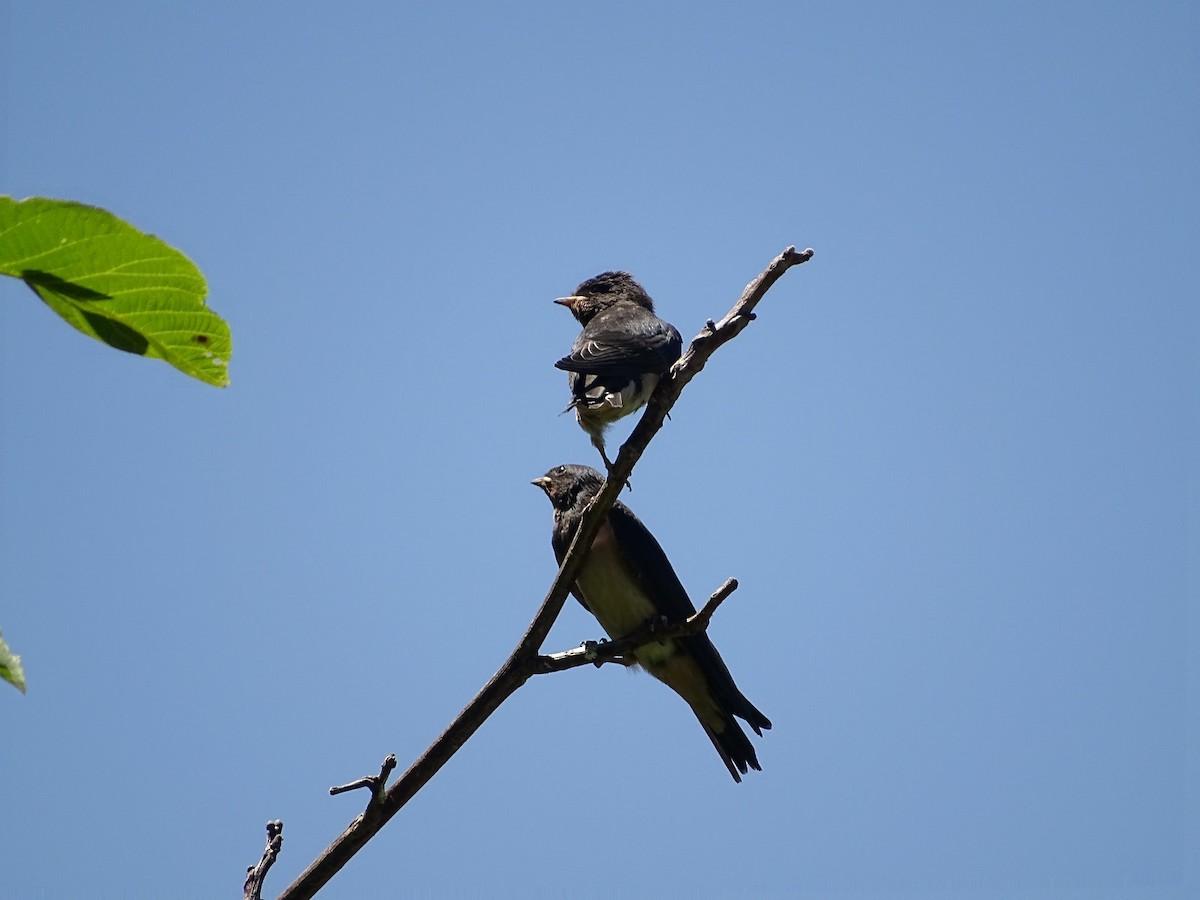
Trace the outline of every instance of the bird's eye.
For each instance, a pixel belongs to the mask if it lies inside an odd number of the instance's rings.
[[[554,474],[559,475],[565,474],[567,468],[563,465],[557,466],[554,471]]]

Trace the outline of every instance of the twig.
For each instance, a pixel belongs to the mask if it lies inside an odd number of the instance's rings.
[[[248,867],[246,879],[244,883],[244,900],[261,900],[261,894],[264,880],[269,870],[275,861],[281,849],[283,824],[281,820],[271,820],[266,825],[267,838],[265,848],[259,862],[254,866]]]
[[[686,384],[699,372],[716,349],[738,334],[751,321],[751,310],[789,267],[809,261],[813,250],[798,251],[789,246],[769,264],[766,270],[750,283],[729,313],[711,329],[706,326],[659,384],[637,426],[621,448],[603,486],[586,511],[576,535],[541,606],[520,642],[490,681],[415,762],[388,789],[380,802],[365,809],[279,896],[281,900],[310,898],[422,788],[505,700],[540,670],[539,650],[562,607],[602,521],[628,479],[633,468],[662,424]]]
[[[624,638],[601,642],[587,641],[581,647],[538,657],[538,674],[548,674],[591,664],[598,667],[605,663],[633,665],[632,652],[649,641],[660,641],[697,634],[707,629],[713,615],[722,602],[738,587],[737,579],[730,578],[712,595],[701,610],[682,621],[673,623],[652,623]]]
[[[396,756],[389,754],[382,763],[380,773],[375,776],[366,776],[348,784],[329,788],[329,794],[334,795],[366,787],[371,789],[371,797],[367,804],[382,802],[389,775],[395,768],[397,764]]]
[[[715,350],[735,337],[754,319],[753,310],[773,284],[791,267],[809,261],[815,253],[811,248],[800,251],[788,246],[758,277],[748,284],[731,310],[715,325],[709,320],[671,369],[669,376],[661,380],[638,424],[623,445],[608,475],[608,482],[618,481],[623,483],[651,440],[661,427],[671,408],[688,382],[701,371]],[[609,496],[610,484],[606,484],[595,503],[599,504]],[[615,497],[617,488],[610,496]]]
[[[738,588],[739,584],[735,578],[728,578],[710,597],[701,610],[689,618],[685,624],[691,627],[680,631],[680,635],[694,634],[707,629],[712,618],[719,606]]]

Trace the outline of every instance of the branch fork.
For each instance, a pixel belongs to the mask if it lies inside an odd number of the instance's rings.
[[[395,754],[389,754],[382,763],[379,775],[366,776],[348,784],[328,788],[331,796],[363,788],[369,788],[371,793],[367,809],[382,802],[387,784],[388,778],[397,765]]]

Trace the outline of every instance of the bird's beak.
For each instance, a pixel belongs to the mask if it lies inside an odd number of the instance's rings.
[[[540,488],[544,491],[548,493],[551,480],[548,476],[541,476],[534,479],[529,483]]]
[[[557,304],[565,306],[569,309],[573,310],[575,305],[583,298],[577,295],[573,295],[555,299],[553,302]]]

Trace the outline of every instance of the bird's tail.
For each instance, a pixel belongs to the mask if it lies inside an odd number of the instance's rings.
[[[737,687],[712,643],[704,634],[684,638],[669,648],[661,643],[652,643],[638,649],[636,657],[649,673],[666,684],[688,703],[734,779],[739,782],[749,769],[762,770],[754,748],[735,716],[744,719],[757,734],[771,727],[771,721],[749,702]],[[656,656],[652,649],[656,647],[661,648]]]
[[[771,721],[748,700],[739,691],[737,695],[729,705],[730,711],[747,722],[756,734],[761,737],[763,730],[769,730],[773,727]]]
[[[751,769],[762,771],[753,744],[733,715],[726,713],[720,732],[708,724],[697,714],[698,719],[734,780],[740,783],[742,774],[746,774]],[[757,717],[756,720],[748,720],[756,733],[761,734],[761,728],[771,728],[769,720],[751,706]]]

